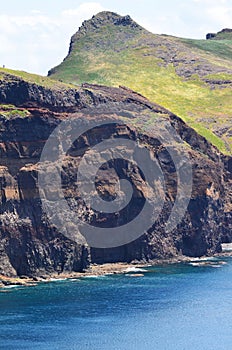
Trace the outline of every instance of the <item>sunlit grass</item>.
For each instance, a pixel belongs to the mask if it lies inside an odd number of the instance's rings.
[[[190,47],[196,55],[222,67],[231,67],[232,59],[232,41],[228,40],[221,41],[180,39],[175,37],[156,36],[145,31],[134,33],[134,37],[127,41],[122,39],[121,33],[110,26],[93,33],[87,34],[76,41],[71,55],[52,71],[52,78],[76,84],[86,82],[114,86],[124,85],[142,94],[151,100],[165,107],[179,116],[198,132],[226,154],[232,152],[232,145],[231,138],[220,138],[214,134],[213,129],[216,125],[208,122],[210,118],[214,118],[217,124],[221,124],[227,119],[232,117],[232,94],[230,88],[222,89],[212,89],[196,75],[188,81],[177,75],[172,64],[164,67],[161,59],[155,57],[156,48],[149,44],[152,38],[156,37],[163,50],[167,47],[162,45],[162,41],[167,39],[178,48],[180,48],[179,56],[184,55],[183,45]],[[222,73],[207,75],[207,79],[232,79],[231,75]],[[131,29],[124,28],[124,35],[131,35]]]
[[[0,68],[0,80],[4,79],[5,80],[9,79],[10,81],[11,77],[10,76],[21,78],[26,81],[31,83],[35,83],[36,84],[43,87],[55,89],[56,88],[64,88],[73,87],[68,83],[62,83],[58,81],[55,81],[45,76],[41,76],[39,75],[26,72],[25,71],[13,70],[6,68]]]

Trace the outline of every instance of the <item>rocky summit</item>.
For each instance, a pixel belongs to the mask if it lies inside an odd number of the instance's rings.
[[[232,160],[230,151],[229,136],[231,125],[231,111],[225,102],[228,96],[228,105],[231,100],[231,71],[229,54],[230,44],[223,43],[223,56],[214,52],[211,45],[207,54],[202,42],[151,34],[132,20],[130,16],[122,16],[109,12],[103,12],[84,22],[78,32],[72,37],[68,56],[61,65],[51,70],[49,78],[7,69],[0,68],[0,231],[0,274],[11,277],[22,276],[39,277],[85,271],[90,264],[122,262],[149,262],[183,256],[196,257],[220,253],[222,243],[232,243]],[[98,164],[101,154],[93,153],[97,146],[107,141],[120,147],[120,157],[109,147],[104,150],[104,160],[92,181],[100,198],[95,207],[91,207],[83,198],[83,187],[88,187],[88,178],[92,177],[88,159],[94,159],[93,165]],[[146,202],[152,208],[151,215],[139,221],[136,228],[145,223],[146,228],[141,227],[141,234],[135,237],[133,230],[128,233],[130,240],[119,245],[111,230],[134,222],[146,206]],[[119,179],[130,183],[131,198],[123,208],[113,211],[107,210],[124,188]],[[108,244],[96,244],[96,236],[99,228],[104,230]],[[93,229],[93,235],[83,235],[83,228],[86,223]],[[76,173],[85,159],[83,182]],[[48,179],[49,186],[41,187],[40,176]],[[60,179],[58,187],[54,169],[59,169]],[[201,97],[197,105],[192,103],[197,92]],[[74,141],[72,127],[75,123],[78,136]],[[131,160],[138,149],[137,164]],[[59,150],[63,155],[62,161],[55,155]],[[51,209],[49,213],[44,206],[43,198]],[[129,143],[135,145],[136,150],[128,150]],[[45,157],[44,153],[50,141],[50,150]],[[105,210],[100,209],[101,202],[105,202]],[[217,40],[206,40],[211,43],[218,45]],[[77,227],[75,223],[76,217],[81,224]],[[65,199],[66,206],[61,206]],[[151,160],[155,167],[150,166]]]

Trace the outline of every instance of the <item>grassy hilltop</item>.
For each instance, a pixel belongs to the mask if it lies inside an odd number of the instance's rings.
[[[61,64],[49,71],[49,76],[53,79],[72,84],[80,84],[84,82],[95,83],[111,86],[126,86],[142,94],[151,100],[165,107],[178,115],[198,132],[205,137],[227,155],[232,153],[232,33],[223,31],[210,40],[196,40],[180,38],[166,35],[156,35],[149,32],[137,24],[128,16],[123,17],[111,12],[103,12],[84,22],[77,33],[72,38],[68,55]]]

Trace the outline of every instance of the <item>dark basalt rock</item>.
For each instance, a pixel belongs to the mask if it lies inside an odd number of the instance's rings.
[[[216,37],[217,34],[215,33],[209,33],[207,34],[206,35],[206,40],[212,39]]]
[[[87,32],[95,31],[102,26],[105,26],[110,24],[112,25],[121,26],[119,25],[125,26],[129,26],[133,28],[141,28],[129,15],[123,16],[121,16],[116,13],[107,11],[103,11],[94,16],[89,20],[85,20],[82,24],[82,25],[79,29],[79,33],[84,34],[89,33]]]
[[[133,28],[139,28],[139,25],[135,22],[133,20],[128,14],[127,16],[121,17],[114,21],[115,26],[116,25],[131,26]]]
[[[232,159],[224,156],[202,137],[189,127],[179,118],[165,109],[150,102],[142,96],[126,88],[111,88],[98,85],[84,84],[80,89],[52,90],[11,77],[10,81],[1,81],[0,100],[1,104],[13,104],[22,109],[27,108],[31,115],[24,117],[0,118],[0,265],[0,274],[11,276],[21,275],[34,276],[73,271],[82,271],[91,263],[127,261],[146,261],[163,258],[169,258],[181,254],[197,256],[219,252],[221,242],[232,242],[231,214],[232,210],[231,191]],[[122,116],[127,119],[126,125],[120,127],[115,124],[104,126],[102,130],[96,129],[87,132],[63,161],[63,188],[67,200],[75,198],[79,209],[83,204],[73,181],[76,171],[76,167],[86,149],[91,149],[93,142],[98,143],[102,141],[102,136],[114,138],[123,136],[149,148],[150,152],[158,159],[166,180],[165,204],[161,215],[151,228],[135,241],[117,248],[99,249],[80,244],[58,232],[56,227],[50,223],[42,209],[38,188],[38,167],[41,153],[47,139],[56,126],[65,118],[84,117],[87,123],[92,118],[102,119],[106,114]],[[161,146],[155,137],[158,127],[168,128],[172,126],[185,143],[192,161],[193,175],[193,189],[188,209],[181,222],[172,233],[165,233],[164,225],[172,209],[176,197],[177,187],[175,169],[165,146]],[[99,175],[97,181],[100,191],[109,199],[115,195],[115,174],[110,166],[106,169],[108,176],[104,179]],[[122,161],[120,171],[126,176],[131,176],[135,189],[135,197],[142,198],[144,180],[139,172],[133,171]],[[141,131],[147,120],[147,112],[156,114],[155,123],[145,132]],[[183,145],[177,142],[172,145],[177,152],[181,152]],[[118,219],[118,224],[127,219],[127,213],[123,212]],[[132,203],[131,210],[135,212],[138,208]],[[82,215],[90,214],[86,208]],[[66,217],[67,213],[63,211],[62,216]],[[94,114],[90,113],[94,106]],[[99,220],[98,216],[93,220]]]
[[[225,28],[220,31],[216,33],[209,33],[206,35],[206,39],[208,40],[213,39],[221,39],[221,36],[224,34],[228,34],[226,33],[230,34],[232,33],[232,29],[228,28]],[[223,40],[223,37],[222,38]]]

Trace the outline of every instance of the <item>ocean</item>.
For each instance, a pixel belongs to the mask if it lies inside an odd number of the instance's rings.
[[[200,263],[196,260],[192,264],[186,263],[149,267],[142,269],[144,271],[132,271],[126,274],[84,278],[44,283],[31,287],[21,287],[7,288],[5,293],[0,293],[0,350],[24,350],[28,349],[53,350],[57,349],[68,350],[187,350],[232,350],[232,258],[213,258],[210,263],[204,261]]]

